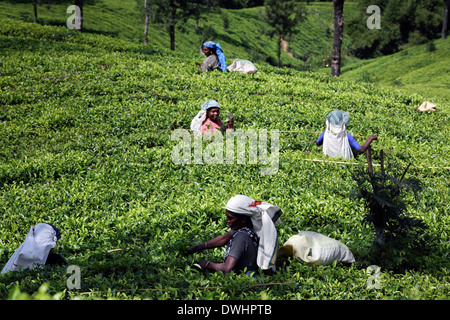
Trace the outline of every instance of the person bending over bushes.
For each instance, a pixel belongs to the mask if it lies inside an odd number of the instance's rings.
[[[359,153],[364,153],[373,141],[378,139],[375,135],[370,135],[366,143],[361,146],[358,143],[350,133],[346,132],[346,127],[349,122],[349,115],[346,111],[336,110],[329,113],[326,118],[326,130],[322,132],[319,138],[316,142],[316,145],[323,145],[323,154],[336,158],[352,159],[354,158],[352,148]]]
[[[202,270],[220,271],[224,273],[245,271],[247,275],[254,273],[260,268],[263,270],[274,271],[278,248],[277,243],[277,232],[274,224],[282,213],[280,208],[264,202],[257,201],[244,195],[236,195],[228,201],[225,209],[226,222],[230,228],[230,231],[205,242],[193,246],[188,249],[187,254],[192,254],[203,250],[226,246],[226,251],[222,262],[215,262],[208,260],[202,260],[197,263]]]

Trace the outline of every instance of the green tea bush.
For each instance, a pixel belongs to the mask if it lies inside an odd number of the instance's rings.
[[[15,28],[2,19],[0,37],[3,45],[0,49],[0,213],[0,264],[4,265],[23,241],[31,225],[46,221],[59,227],[63,236],[54,250],[81,270],[81,289],[68,289],[66,267],[53,267],[2,274],[0,278],[0,298],[17,297],[17,289],[32,296],[44,282],[48,284],[47,294],[65,299],[448,299],[449,204],[448,189],[448,105],[442,104],[437,112],[419,113],[413,109],[424,100],[420,95],[386,91],[370,85],[352,83],[314,73],[257,65],[259,71],[253,75],[234,73],[202,73],[195,68],[196,59],[156,53],[107,37],[71,33],[62,28],[15,22]],[[428,226],[429,252],[417,268],[397,274],[382,264],[379,289],[368,286],[367,267],[374,262],[366,260],[375,236],[371,228],[361,223],[367,211],[362,201],[349,199],[349,193],[355,186],[351,176],[354,161],[364,166],[365,158],[361,154],[352,161],[328,162],[315,142],[324,127],[326,113],[341,108],[351,114],[349,131],[358,136],[377,135],[379,139],[373,145],[374,150],[383,149],[402,164],[413,163],[408,172],[422,182],[422,190],[414,207],[408,207],[409,213],[422,219]],[[219,261],[224,257],[220,248],[186,257],[180,253],[187,247],[226,231],[223,206],[230,197],[239,193],[276,204],[283,209],[282,224],[278,228],[280,245],[300,230],[311,230],[325,234],[347,244],[358,262],[350,267],[339,265],[310,267],[292,259],[278,260],[278,273],[270,277],[260,273],[255,279],[235,274],[199,273],[192,265],[204,257]],[[261,175],[262,164],[175,164],[170,154],[178,142],[170,139],[174,129],[187,128],[203,102],[215,98],[222,106],[221,117],[234,112],[236,128],[296,131],[279,133],[279,166],[276,175]],[[374,164],[380,162],[374,151]],[[52,38],[52,32],[61,36]]]

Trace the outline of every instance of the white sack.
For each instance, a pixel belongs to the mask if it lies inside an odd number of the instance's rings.
[[[335,259],[339,262],[351,263],[355,262],[354,256],[347,246],[340,242],[334,239],[312,231],[302,231],[288,239],[280,250],[280,256],[294,257],[296,259],[311,265],[331,265]]]
[[[191,122],[190,128],[192,131],[194,135],[201,135],[201,127],[203,123],[203,122],[206,118],[206,111],[202,110],[198,112],[198,113],[193,119]]]
[[[430,102],[426,101],[424,101],[416,110],[423,112],[430,111],[436,111],[436,105]]]
[[[258,69],[255,67],[253,63],[247,60],[239,59],[235,59],[232,64],[227,67],[227,69],[230,73],[232,71],[239,72],[247,74],[251,74],[255,73]]]

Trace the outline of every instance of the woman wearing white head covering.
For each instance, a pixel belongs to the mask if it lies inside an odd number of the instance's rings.
[[[316,145],[323,145],[323,154],[336,158],[341,157],[345,159],[354,159],[352,148],[359,153],[365,152],[372,142],[378,138],[374,135],[371,135],[368,139],[366,143],[361,146],[358,143],[351,134],[346,131],[346,126],[348,125],[350,117],[347,112],[339,110],[334,110],[327,115],[326,120],[326,130],[324,131],[316,142]]]
[[[226,126],[224,125],[219,117],[220,113],[220,104],[215,100],[212,99],[207,101],[202,104],[201,109],[191,122],[190,128],[195,135],[208,134],[214,134],[217,130],[224,131],[228,129],[233,129],[234,125],[234,116],[231,112],[229,115],[229,119]]]
[[[52,264],[67,264],[67,262],[60,256],[50,252],[56,245],[61,236],[58,228],[48,223],[39,223],[30,228],[29,232],[25,240],[22,244],[11,257],[6,264],[1,273],[4,273],[8,271],[15,271],[27,268],[32,268],[50,263],[48,259],[52,260]]]
[[[221,271],[225,273],[232,271],[240,271],[246,269],[247,273],[256,271],[259,268],[274,271],[278,248],[277,232],[274,224],[278,219],[281,214],[281,209],[278,207],[265,202],[256,201],[249,197],[242,195],[238,195],[231,198],[225,207],[226,221],[231,230],[225,234],[195,246],[189,248],[188,253],[193,253],[201,250],[228,245],[223,263],[217,263],[207,260],[203,260],[199,262],[200,268],[217,271]]]

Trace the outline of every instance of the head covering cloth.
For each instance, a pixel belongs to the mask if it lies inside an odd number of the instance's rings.
[[[219,108],[220,110],[220,104],[215,100],[211,99],[203,103],[201,107],[202,110],[206,111],[211,108]]]
[[[6,264],[1,273],[4,273],[8,271],[15,271],[20,269],[31,268],[38,266],[44,265],[46,262],[51,249],[55,247],[57,241],[60,237],[59,229],[47,223],[38,223],[37,225],[31,227],[25,240],[22,244],[11,257]]]
[[[335,110],[329,113],[328,113],[326,117],[330,124],[335,125],[341,125],[343,121],[345,124],[345,126],[349,126],[348,125],[350,118],[349,114],[347,112],[340,110]]]
[[[215,52],[218,58],[219,62],[219,64],[218,62],[220,68],[223,72],[227,71],[226,57],[225,56],[223,51],[219,43],[215,43],[212,41],[208,41],[204,43],[203,42],[203,46],[215,50]]]
[[[271,269],[275,270],[275,265],[278,249],[278,240],[277,231],[273,220],[277,220],[281,212],[280,208],[266,202],[257,201],[245,195],[236,195],[228,201],[225,208],[230,212],[250,217],[253,225],[253,229],[259,238],[259,242],[257,259],[257,263],[260,268],[264,270]]]

